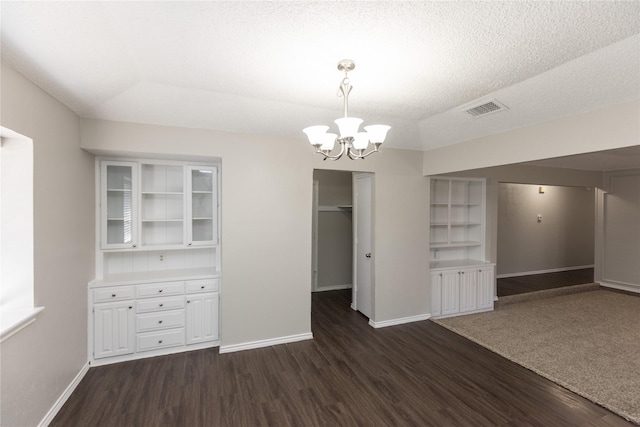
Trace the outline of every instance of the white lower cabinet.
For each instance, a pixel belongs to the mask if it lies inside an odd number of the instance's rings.
[[[186,304],[186,344],[190,345],[205,342],[218,340],[218,331],[219,293],[207,293],[203,294],[194,294],[185,296]]]
[[[481,266],[433,269],[431,273],[431,314],[433,318],[448,317],[464,314],[493,310],[494,292],[494,264],[486,264]]]
[[[219,278],[208,279],[160,281],[140,283],[123,283],[117,286],[96,286],[90,289],[89,299],[93,314],[91,318],[93,335],[90,339],[94,364],[102,364],[215,346],[219,344]]]
[[[135,334],[134,332],[135,312],[132,300],[119,302],[94,304],[94,357],[99,358],[110,357],[134,353]]]
[[[460,303],[460,288],[458,282],[458,277],[456,272],[446,271],[441,273],[442,287],[441,301],[442,311],[442,315],[446,315],[459,312]]]

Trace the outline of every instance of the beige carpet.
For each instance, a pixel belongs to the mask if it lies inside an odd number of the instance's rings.
[[[631,421],[640,424],[640,297],[606,290],[592,291],[503,305],[492,312],[435,320],[439,324],[605,407]]]

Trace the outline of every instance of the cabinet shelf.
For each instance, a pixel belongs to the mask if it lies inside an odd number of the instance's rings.
[[[476,241],[460,241],[458,242],[435,242],[430,244],[431,248],[461,248],[466,247],[481,246],[483,243]]]
[[[145,222],[182,222],[185,220],[182,218],[160,218],[156,219],[144,219],[140,220],[144,223]]]
[[[477,178],[434,177],[430,178],[430,245],[430,260],[440,260],[485,259],[484,241],[485,237],[485,214],[484,210],[485,194],[485,180]]]
[[[153,191],[146,191],[140,193],[144,196],[149,195],[153,196],[154,195],[174,195],[181,196],[185,194],[182,192],[171,192]]]

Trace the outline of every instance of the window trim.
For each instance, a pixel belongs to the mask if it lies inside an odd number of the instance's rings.
[[[1,343],[36,321],[39,313],[43,311],[45,307],[35,307],[31,308],[26,308],[3,311],[0,321],[2,325],[0,332],[0,343]]]
[[[0,299],[0,342],[1,343],[36,321],[38,315],[45,307],[35,307],[35,295],[33,247],[33,205],[31,201],[27,212],[20,212],[20,216],[26,215],[30,222],[21,223],[20,227],[27,227],[29,243],[26,246],[22,245],[20,250],[24,257],[17,260],[29,264],[30,274],[18,276],[9,274],[8,277],[4,272],[0,273],[0,281],[7,280],[12,283],[17,280],[21,287],[10,288],[14,290],[21,289],[18,294],[18,300],[8,304],[6,300]],[[6,141],[13,141],[12,143],[23,141],[28,143],[23,152],[22,148],[16,152],[20,161],[25,161],[26,173],[33,175],[33,140],[10,129],[0,126],[0,147],[3,147]],[[17,212],[1,210],[0,215],[0,230],[7,225],[3,214],[11,212],[8,220],[10,225]],[[29,178],[29,191],[33,200],[33,185],[32,178]],[[0,182],[7,178],[11,178],[13,174],[0,174]],[[3,186],[3,191],[0,195],[0,207],[2,202],[5,187]],[[0,271],[8,266],[0,263]],[[10,192],[9,201],[16,195]],[[0,245],[0,251],[7,248]],[[3,232],[2,238],[8,237]],[[4,292],[7,288],[5,283]]]

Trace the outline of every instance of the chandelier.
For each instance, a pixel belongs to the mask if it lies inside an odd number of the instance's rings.
[[[379,151],[379,147],[383,143],[390,126],[384,125],[370,125],[364,127],[365,132],[359,132],[359,127],[363,120],[355,117],[348,117],[348,97],[352,87],[347,73],[355,68],[355,63],[351,60],[345,59],[338,62],[338,70],[345,72],[337,95],[344,98],[344,117],[335,120],[339,130],[339,136],[334,133],[326,133],[330,126],[318,125],[308,127],[302,130],[307,136],[311,145],[316,149],[315,153],[323,155],[325,160],[339,160],[345,153],[351,160],[363,159],[371,154]],[[340,147],[338,154],[332,154],[337,142]],[[372,146],[371,150],[365,153],[370,144]]]

